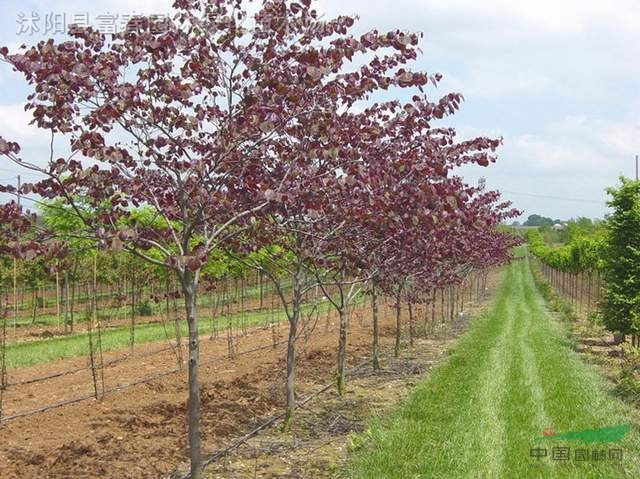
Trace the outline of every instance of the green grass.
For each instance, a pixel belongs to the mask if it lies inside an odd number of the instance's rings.
[[[35,324],[32,321],[31,312],[33,304],[30,298],[19,310],[19,314],[16,320],[16,327],[28,327],[34,325],[45,326],[58,325],[60,321],[56,314],[41,314],[38,307]],[[89,306],[90,298],[86,295],[75,298],[74,317],[74,323],[80,323],[86,322],[86,311]],[[223,292],[219,291],[211,295],[206,293],[199,295],[198,300],[199,307],[210,307],[215,304],[221,304]],[[107,318],[122,317],[125,310],[124,305],[120,308],[98,304],[100,315]],[[258,300],[260,296],[260,285],[252,285],[244,288],[244,301]],[[230,283],[227,302],[240,302],[242,293],[240,289],[236,298],[234,285]],[[157,304],[150,300],[155,315],[165,310],[164,302]],[[270,299],[269,295],[271,288],[270,283],[266,283],[263,289],[265,302]],[[111,294],[107,292],[101,292],[96,295],[98,301],[105,299],[111,300]],[[10,328],[13,324],[13,309],[10,308],[7,322]],[[289,291],[291,280],[286,280],[281,284],[284,290]],[[184,308],[184,299],[176,299],[177,308]],[[55,301],[48,297],[47,304],[48,308],[55,306]],[[131,304],[127,304],[125,313],[130,314]],[[64,308],[63,303],[60,308]]]
[[[584,363],[572,349],[568,328],[550,313],[534,281],[528,261],[523,260],[509,266],[503,283],[490,309],[470,325],[470,329],[456,344],[448,360],[433,372],[430,378],[416,387],[407,403],[384,419],[374,420],[361,438],[353,443],[362,444],[353,453],[346,472],[352,478],[597,478],[640,477],[640,413],[611,395],[609,383],[592,367]],[[585,443],[555,440],[538,441],[545,427],[552,427],[559,433],[629,424],[632,431],[619,443]],[[591,450],[623,449],[623,460],[591,460]],[[553,447],[570,447],[571,460],[566,461],[552,460]],[[538,460],[529,456],[532,448],[547,449],[548,457]],[[575,461],[575,448],[589,450],[589,461]]]
[[[26,367],[41,363],[81,356],[88,356],[89,350],[88,333],[79,333],[69,336],[7,344],[6,351],[7,368]],[[140,344],[166,340],[168,335],[172,340],[175,336],[174,323],[167,323],[166,330],[162,323],[147,323],[135,327],[135,343]],[[102,331],[102,348],[105,352],[128,347],[130,343],[130,327],[125,327],[107,329]],[[271,311],[245,312],[244,317],[244,324],[248,327],[262,325],[272,321],[281,322],[287,320],[283,310]],[[227,327],[228,316],[220,316],[213,321],[209,318],[201,318],[199,324],[201,334],[208,334],[215,328],[220,331]],[[230,315],[235,331],[241,324],[242,313],[235,313]],[[330,306],[327,302],[320,302],[317,309],[320,314],[325,313]],[[181,330],[183,338],[187,336],[187,325],[185,321],[180,321]],[[312,305],[305,305],[302,310],[306,315],[312,311]]]

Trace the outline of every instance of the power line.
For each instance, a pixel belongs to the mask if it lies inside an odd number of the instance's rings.
[[[15,179],[18,174],[24,177],[26,176],[32,178],[32,181],[36,181],[39,180],[44,179],[48,176],[47,175],[42,173],[25,171],[21,170],[19,172],[15,170],[4,169],[0,168],[0,172],[4,174],[5,173],[14,173],[17,175],[13,177]]]
[[[518,192],[503,190],[498,190],[504,193],[515,195],[526,196],[530,197],[550,199],[563,201],[567,201],[578,202],[599,204],[602,205],[607,203],[604,201],[594,200],[574,198],[563,197],[548,195]]]

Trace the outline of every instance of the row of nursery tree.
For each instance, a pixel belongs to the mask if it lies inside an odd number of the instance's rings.
[[[21,146],[10,139],[0,139],[0,153],[5,160],[43,178],[17,188],[3,185],[0,191],[36,201],[35,213],[27,213],[14,201],[0,206],[2,252],[26,260],[46,258],[50,265],[64,265],[82,248],[125,252],[174,275],[184,304],[189,333],[189,437],[192,478],[201,478],[199,365],[199,331],[196,301],[212,256],[221,253],[269,278],[289,322],[286,370],[287,423],[295,407],[296,345],[304,295],[316,287],[324,291],[340,317],[338,344],[338,385],[344,385],[349,305],[366,289],[373,300],[374,359],[378,355],[376,297],[382,293],[399,299],[420,302],[433,301],[435,290],[458,284],[468,275],[508,261],[516,238],[497,229],[499,224],[517,213],[495,193],[468,186],[453,170],[468,164],[489,166],[501,141],[482,137],[459,141],[453,129],[433,124],[457,110],[463,97],[455,92],[434,100],[430,89],[442,76],[410,69],[419,54],[419,34],[398,31],[351,34],[354,17],[323,18],[309,1],[265,0],[248,12],[242,0],[175,0],[173,21],[168,26],[140,16],[122,33],[106,36],[88,28],[71,28],[67,42],[44,41],[16,52],[0,49],[1,58],[23,76],[32,89],[25,106],[51,146],[44,156],[21,157]],[[65,218],[66,227],[54,227],[43,219],[50,210]]]
[[[91,241],[70,241],[66,243],[71,246],[63,258],[51,259],[45,256],[37,256],[31,259],[16,257],[9,254],[0,255],[0,292],[10,305],[9,314],[19,326],[39,325],[63,327],[64,333],[73,332],[75,323],[88,320],[83,314],[94,300],[104,319],[121,318],[128,315],[150,316],[159,310],[162,301],[168,292],[176,292],[175,278],[168,271],[124,251],[115,251],[111,249],[96,249]],[[202,269],[207,285],[216,284],[216,289],[207,288],[207,298],[202,298],[202,302],[209,304],[216,300],[236,302],[238,297],[255,297],[259,302],[259,309],[263,308],[272,290],[266,277],[221,250],[213,252]],[[38,215],[38,224],[45,224],[51,234],[59,237],[65,235],[68,230],[60,214],[68,215],[59,207],[41,204]],[[22,235],[23,240],[38,234],[37,228]],[[94,298],[93,290],[94,272],[97,290]],[[145,214],[139,210],[138,215]]]
[[[527,230],[527,238],[531,252],[535,255],[549,272],[555,287],[568,293],[575,300],[586,278],[588,286],[587,297],[590,305],[592,284],[596,284],[596,301],[601,313],[603,324],[612,332],[623,335],[631,335],[633,346],[640,346],[638,336],[640,332],[640,182],[622,178],[619,186],[606,190],[610,196],[608,204],[613,211],[606,219],[596,227],[574,226],[566,242],[560,246],[551,245],[538,230]]]

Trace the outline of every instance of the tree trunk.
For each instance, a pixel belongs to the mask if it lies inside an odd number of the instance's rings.
[[[37,314],[38,292],[38,287],[34,286],[32,293],[32,310],[31,325],[34,325],[36,321]]]
[[[287,360],[286,383],[286,414],[283,428],[287,429],[293,416],[295,408],[295,385],[296,363],[295,359],[296,349],[297,320],[291,320],[290,325],[287,349]]]
[[[410,346],[413,347],[414,345],[414,323],[413,310],[413,306],[412,302],[408,302],[409,322],[409,334]]]
[[[15,257],[13,260],[13,306],[14,304],[13,313],[13,327],[14,339],[15,339],[17,323],[18,311],[18,297],[17,274],[17,260]]]
[[[437,290],[434,288],[433,292],[431,310],[431,317],[430,332],[433,333],[435,325],[436,309],[437,294]]]
[[[401,342],[401,303],[400,296],[398,295],[395,302],[396,322],[396,333],[395,340],[394,355],[396,358],[400,356]]]
[[[201,479],[201,451],[200,428],[200,387],[198,375],[199,363],[199,336],[196,303],[197,296],[195,279],[192,273],[186,271],[181,278],[186,310],[189,333],[189,351],[188,374],[189,389],[188,412],[191,477],[193,479]]]
[[[259,271],[258,276],[259,286],[259,290],[260,305],[259,307],[261,311],[263,308],[264,294],[263,279],[263,275],[262,271]]]
[[[473,299],[474,286],[473,277],[474,273],[472,271],[469,275],[469,301],[470,303]]]
[[[345,367],[346,347],[348,323],[348,305],[344,305],[339,311],[339,316],[340,320],[339,329],[338,358],[338,377],[337,381],[338,393],[341,397],[344,393],[345,381]]]
[[[60,282],[59,271],[56,270],[55,276],[56,278],[56,309],[57,327],[59,331],[61,315],[60,300]]]
[[[455,307],[456,309],[455,300],[454,287],[450,286],[448,290],[449,296],[449,317],[450,321],[453,321],[455,314]]]
[[[592,276],[592,272],[590,269],[588,273],[587,298],[587,317],[589,317],[591,312],[591,292]]]
[[[91,305],[92,310],[89,314],[87,326],[89,346],[89,359],[91,368],[95,399],[98,400],[99,398],[99,394],[97,380],[97,376],[95,356],[95,349],[93,339],[93,306]],[[87,283],[87,296],[90,297],[90,287]]]
[[[430,300],[426,299],[423,308],[423,334],[425,338],[428,336],[428,330],[429,314]],[[425,299],[427,296],[425,293]]]
[[[245,297],[246,293],[245,288],[245,278],[244,273],[241,276],[241,294],[240,298],[241,318],[241,324],[243,336],[245,336],[248,334],[246,322],[246,318]]]
[[[135,344],[135,331],[136,309],[137,305],[136,298],[136,291],[135,284],[136,280],[134,272],[132,270],[131,275],[131,311],[130,334],[130,351],[133,355]]]
[[[75,306],[76,286],[78,266],[78,260],[74,258],[73,282],[71,286],[71,291],[70,314],[70,332],[73,333],[74,329],[74,324],[75,320],[74,313]]]
[[[377,292],[374,284],[373,283],[371,293],[371,297],[373,328],[373,340],[372,353],[373,367],[374,371],[380,371],[379,356],[379,320],[378,315]]]
[[[9,309],[9,303],[0,305],[0,315],[2,319],[2,333],[0,339],[0,419],[2,419],[3,404],[5,391],[7,387],[6,349],[7,329],[7,316]],[[8,298],[6,291],[4,297]],[[13,298],[14,302],[15,298]]]
[[[69,285],[69,278],[68,271],[65,270],[64,275],[64,301],[65,305],[64,310],[64,334],[66,335],[68,332],[69,322],[70,308]]]
[[[234,348],[233,325],[231,309],[231,301],[229,294],[228,281],[228,277],[225,281],[225,314],[227,322],[227,341],[229,359],[234,357]]]
[[[287,347],[286,393],[286,413],[283,426],[283,430],[287,430],[293,417],[294,411],[296,406],[295,395],[296,358],[296,348],[297,330],[300,308],[297,280],[294,280],[293,298],[292,305],[292,310],[289,319],[290,326],[289,331]]]

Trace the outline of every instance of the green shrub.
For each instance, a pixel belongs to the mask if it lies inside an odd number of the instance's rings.
[[[636,378],[635,369],[631,364],[625,364],[622,368],[620,376],[614,389],[615,394],[621,398],[637,406],[640,405],[640,381]]]
[[[154,311],[154,310],[153,306],[149,300],[143,300],[136,304],[135,311],[138,316],[149,316],[153,315]]]
[[[592,311],[587,317],[588,322],[594,325],[599,326],[603,326],[603,322],[601,313],[598,311]]]

